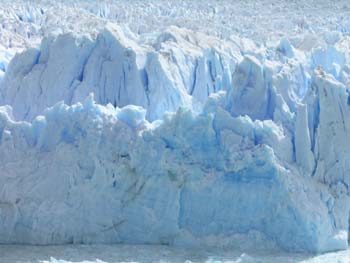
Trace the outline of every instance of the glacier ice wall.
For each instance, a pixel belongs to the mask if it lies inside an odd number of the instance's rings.
[[[121,109],[96,105],[90,96],[83,105],[79,103],[70,107],[60,102],[30,123],[12,121],[10,108],[1,108],[1,156],[0,165],[2,172],[0,187],[1,199],[1,242],[10,243],[56,244],[67,243],[111,242],[197,245],[212,244],[213,240],[227,244],[237,242],[236,234],[246,234],[253,230],[259,232],[285,249],[319,251],[346,248],[347,238],[334,224],[333,199],[324,185],[315,184],[311,178],[302,176],[294,167],[285,164],[273,150],[274,144],[285,144],[291,148],[291,143],[281,128],[270,121],[253,121],[248,117],[233,117],[220,106],[197,116],[188,110],[181,110],[169,115],[160,123],[150,123],[145,120],[145,110],[139,107],[127,106]]]
[[[231,77],[235,62],[241,58],[240,49],[236,46],[202,34],[173,27],[159,35],[153,43],[145,45],[129,32],[125,32],[119,27],[113,24],[108,24],[105,30],[98,35],[95,40],[84,37],[77,37],[72,34],[66,34],[44,39],[40,49],[33,48],[15,57],[8,67],[1,91],[1,104],[9,104],[13,106],[13,113],[16,118],[30,120],[58,101],[63,100],[68,104],[81,101],[92,91],[95,95],[96,101],[102,104],[111,103],[115,106],[124,106],[130,104],[138,105],[148,109],[147,118],[153,120],[161,118],[165,111],[174,111],[180,106],[187,106],[197,112],[209,94],[222,90],[227,90],[231,85]]]
[[[342,37],[324,46],[308,48],[309,42],[298,48],[285,38],[273,46],[258,45],[249,40],[236,37],[226,40],[175,27],[153,35],[138,35],[109,23],[96,37],[67,34],[46,37],[38,48],[31,48],[15,56],[0,74],[0,123],[0,243],[56,244],[71,243],[130,243],[184,245],[217,245],[238,246],[247,237],[252,244],[277,246],[289,250],[318,252],[348,248],[350,159],[348,140],[350,117],[348,37]]]

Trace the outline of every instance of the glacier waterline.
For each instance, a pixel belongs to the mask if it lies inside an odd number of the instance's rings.
[[[4,246],[0,246],[0,258],[6,262],[51,263],[112,263],[133,262],[137,263],[156,262],[183,263],[195,263],[199,262],[212,263],[290,263],[327,263],[332,262],[347,263],[349,256],[349,250],[324,254],[319,256],[315,255],[298,253],[291,253],[271,251],[241,251],[232,249],[200,249],[196,250],[177,247],[140,245],[75,245],[53,246],[25,246],[8,245]]]

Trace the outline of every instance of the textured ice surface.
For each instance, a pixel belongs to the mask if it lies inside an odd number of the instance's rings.
[[[272,38],[279,39],[284,36],[292,38],[296,43],[300,44],[304,36],[308,35],[309,40],[325,35],[328,42],[333,42],[339,32],[348,34],[350,21],[348,15],[350,8],[348,0],[340,0],[335,4],[331,1],[324,0],[318,1],[314,0],[306,1],[275,1],[267,0],[246,2],[225,0],[221,1],[179,1],[171,0],[165,1],[153,0],[149,1],[137,0],[131,1],[117,0],[109,1],[105,0],[97,1],[62,0],[58,1],[42,0],[31,2],[16,0],[3,0],[0,9],[0,15],[3,27],[1,34],[6,45],[12,38],[11,45],[17,45],[30,44],[41,36],[56,32],[62,33],[70,31],[97,33],[108,20],[121,24],[127,24],[134,33],[143,33],[152,34],[163,30],[172,25],[184,27],[223,38],[228,38],[232,35],[240,35],[258,41],[267,41]],[[304,42],[304,47],[309,46]]]
[[[142,106],[148,109],[147,116],[149,120],[160,119],[165,111],[175,111],[180,106],[187,107],[193,110],[198,110],[209,94],[221,90],[227,90],[231,85],[231,77],[236,61],[242,57],[240,50],[233,42],[227,43],[218,39],[183,29],[172,27],[158,36],[154,43],[145,45],[129,32],[125,32],[115,24],[108,24],[105,30],[98,34],[97,38],[93,40],[86,37],[77,37],[71,34],[61,35],[44,39],[39,50],[33,48],[15,57],[8,67],[0,95],[2,104],[9,104],[13,106],[15,117],[19,119],[31,119],[48,107],[61,100],[69,104],[84,100],[90,92],[94,93],[97,102],[102,104],[111,103],[115,106],[124,106],[130,104]]]
[[[178,3],[179,10],[193,9],[188,24],[181,20],[181,15],[162,2],[152,1],[146,9],[144,3],[135,1],[129,12],[121,7],[126,3],[117,1],[112,5],[74,2],[49,5],[44,1],[32,7],[19,2],[1,9],[0,88],[0,139],[0,243],[56,244],[91,243],[162,244],[193,247],[280,248],[293,251],[321,252],[348,248],[350,146],[348,141],[350,125],[348,20],[335,11],[347,12],[347,4],[323,2],[319,5],[328,19],[316,13],[301,20],[294,34],[265,35],[269,27],[281,26],[288,10],[282,3],[270,5],[269,13],[262,12],[260,18],[273,14],[285,14],[264,29],[265,38],[256,34],[265,26],[252,13],[244,13],[249,25],[254,19],[256,26],[249,31],[241,30],[243,36],[254,37],[257,42],[226,32],[215,17],[217,13],[227,18],[244,9],[236,4],[205,6],[199,15],[196,4],[184,1]],[[204,34],[209,27],[206,19],[212,13],[215,33]],[[167,17],[172,21],[164,28],[153,24],[155,18],[159,23]],[[147,19],[146,28],[137,28]],[[204,17],[201,24],[196,22],[199,16]],[[142,13],[135,23],[135,13]],[[13,57],[14,52],[24,50]],[[297,12],[294,18],[301,19]]]

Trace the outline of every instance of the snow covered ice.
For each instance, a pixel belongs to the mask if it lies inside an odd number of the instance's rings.
[[[350,38],[348,30],[347,3],[320,2],[318,12],[311,10],[309,3],[257,2],[249,7],[261,7],[260,18],[274,17],[276,22],[260,25],[243,3],[210,2],[203,4],[188,1],[172,2],[178,9],[173,8],[166,1],[134,2],[118,1],[101,3],[72,1],[51,4],[47,1],[41,1],[31,6],[21,1],[10,4],[6,0],[0,11],[0,244],[52,245],[73,244],[146,244],[198,249],[213,248],[320,253],[347,249],[349,236],[350,134]],[[232,262],[261,262],[245,256]],[[293,26],[288,23],[282,13],[293,14]],[[178,11],[191,7],[197,7],[192,15]],[[219,20],[217,14],[235,20]],[[165,26],[154,25],[155,20],[163,21]],[[208,15],[215,22],[209,28]],[[349,254],[338,254],[342,261]],[[304,8],[301,14],[290,11]],[[240,28],[234,21],[243,21]],[[279,23],[284,30],[276,29]]]

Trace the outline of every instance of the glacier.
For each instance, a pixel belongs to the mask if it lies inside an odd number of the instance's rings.
[[[13,106],[13,113],[16,118],[29,120],[42,112],[46,108],[61,100],[69,104],[81,101],[92,91],[95,95],[97,102],[102,104],[111,103],[115,106],[138,105],[148,109],[147,116],[149,120],[160,119],[165,111],[174,111],[180,106],[188,106],[197,112],[210,93],[228,89],[231,85],[231,76],[236,61],[241,58],[240,49],[234,45],[230,45],[216,38],[211,38],[202,34],[173,27],[156,37],[153,43],[147,45],[138,40],[131,32],[125,32],[119,27],[113,24],[107,24],[105,30],[98,34],[95,40],[84,37],[77,37],[70,33],[44,39],[39,49],[32,48],[14,57],[8,68],[3,82],[0,96],[2,105],[8,104]]]
[[[326,32],[320,37],[307,34],[295,38],[283,36],[276,41],[254,41],[243,36],[222,36],[172,25],[158,31],[147,29],[141,33],[108,19],[116,10],[98,9],[100,19],[86,14],[95,27],[93,32],[59,29],[46,35],[45,28],[33,30],[33,45],[25,44],[22,27],[28,23],[35,28],[47,11],[28,7],[24,11],[15,9],[13,15],[21,21],[18,35],[0,34],[1,39],[21,38],[23,43],[18,46],[6,45],[0,46],[0,244],[33,244],[37,245],[114,243],[168,245],[187,247],[258,247],[291,251],[324,252],[348,249],[350,210],[349,189],[350,149],[348,141],[350,126],[349,59],[350,39],[345,30]]]
[[[286,167],[272,148],[277,142],[281,147],[280,154],[292,148],[282,129],[270,121],[254,121],[248,116],[233,117],[220,106],[195,116],[190,110],[180,109],[175,113],[167,115],[161,123],[149,123],[145,118],[145,110],[139,107],[131,106],[115,109],[112,105],[104,106],[96,105],[91,95],[84,103],[71,106],[59,103],[29,123],[13,121],[10,107],[2,109],[1,122],[1,199],[1,242],[44,244],[107,242],[119,242],[149,244],[210,245],[213,240],[227,245],[235,241],[235,234],[243,234],[253,230],[262,233],[284,248],[295,250],[323,251],[347,247],[347,235],[335,226],[334,198],[329,194],[325,186],[314,184],[311,178],[302,176],[292,167]]]

